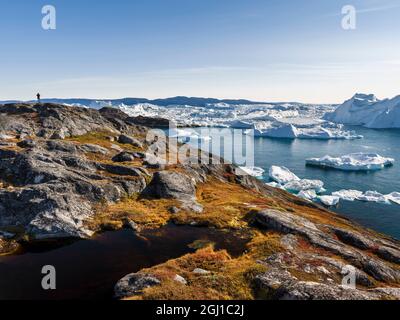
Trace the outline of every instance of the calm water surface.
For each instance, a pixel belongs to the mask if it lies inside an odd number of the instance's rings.
[[[376,191],[386,194],[396,191],[400,193],[400,130],[376,130],[359,127],[347,127],[348,130],[354,130],[359,134],[364,135],[364,139],[356,140],[299,140],[256,138],[254,142],[255,158],[255,165],[266,170],[264,181],[268,181],[268,171],[271,165],[282,165],[287,167],[301,178],[324,180],[325,186],[329,193],[343,189],[353,189],[363,191]],[[334,210],[362,224],[367,227],[400,239],[400,206],[371,203],[342,201]],[[392,157],[398,161],[395,165],[380,171],[364,173],[350,172],[306,166],[305,159],[312,157],[321,157],[326,155],[337,156],[356,152],[364,152],[377,153],[386,157]]]
[[[239,255],[244,251],[247,240],[231,233],[206,228],[180,227],[170,225],[160,229],[144,231],[139,238],[132,230],[126,230],[105,233],[91,240],[79,241],[57,248],[26,248],[24,252],[19,255],[0,257],[0,300],[9,299],[112,299],[113,288],[117,281],[126,275],[140,270],[195,251],[190,245],[197,240],[213,242],[217,249],[226,249],[234,256]],[[41,270],[44,265],[53,265],[57,272],[57,290],[45,291],[41,289]]]

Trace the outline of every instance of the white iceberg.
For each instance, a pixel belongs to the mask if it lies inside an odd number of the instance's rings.
[[[280,184],[276,182],[268,182],[270,183],[266,183],[266,185],[271,187],[276,188],[283,189],[283,186]]]
[[[265,171],[265,170],[259,167],[239,167],[239,169],[243,171],[246,174],[254,177],[261,178],[263,175]],[[239,173],[240,175],[240,172]]]
[[[302,179],[300,180],[290,181],[283,186],[284,188],[285,189],[291,192],[298,192],[308,190],[315,190],[317,193],[321,193],[327,191],[322,187],[324,186],[324,182],[317,180]]]
[[[272,166],[269,170],[269,177],[276,182],[277,182],[282,185],[292,181],[298,181],[301,179],[298,177],[292,172],[287,168],[282,166]]]
[[[280,126],[274,126],[267,128],[254,130],[254,137],[267,137],[271,138],[292,139],[317,139],[321,140],[344,139],[359,139],[364,137],[362,136],[350,131],[343,131],[338,125],[326,123],[323,125],[327,127],[323,127],[320,125],[310,125],[303,128],[298,128],[291,124],[286,124],[280,123],[279,122]]]
[[[268,129],[264,131],[256,130],[258,132],[255,132],[255,136],[268,137],[275,138],[279,138],[294,139],[298,137],[298,133],[297,129],[293,125],[289,124],[278,127],[275,127]]]
[[[337,197],[343,200],[349,201],[353,201],[357,199],[359,197],[363,195],[363,192],[356,190],[341,190],[339,191],[333,192],[332,195],[333,196]]]
[[[317,198],[318,196],[315,190],[302,190],[304,191],[300,191],[297,195],[299,197],[306,200],[313,200]]]
[[[238,120],[236,120],[226,123],[230,128],[237,129],[254,129],[254,124],[250,123],[250,122]]]
[[[367,191],[362,195],[358,197],[357,196],[357,200],[365,202],[372,202],[381,203],[390,204],[390,202],[386,197],[386,196],[376,191]]]
[[[400,128],[400,95],[392,99],[379,100],[373,94],[357,94],[350,99],[346,101],[336,109],[333,113],[329,113],[324,116],[324,119],[333,122],[351,125],[360,125],[365,127],[378,129],[389,128]]]
[[[393,203],[400,205],[400,193],[398,192],[391,192],[393,193],[384,196],[387,200]]]
[[[340,199],[339,197],[335,196],[323,195],[325,196],[319,196],[318,199],[322,203],[327,206],[335,206],[339,203]]]
[[[395,162],[395,159],[383,157],[378,154],[372,153],[354,153],[338,157],[332,157],[328,155],[321,158],[311,158],[306,160],[306,164],[316,166],[332,168],[347,171],[364,171],[379,170],[391,165]]]

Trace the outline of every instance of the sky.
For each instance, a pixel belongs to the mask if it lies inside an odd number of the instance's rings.
[[[382,99],[400,94],[400,0],[180,0],[109,0],[0,0],[0,100],[23,99],[34,99],[37,92],[41,92],[43,98],[88,98],[107,99],[127,97],[161,98],[181,95],[220,98],[241,98],[259,101],[294,101],[310,103],[341,103],[358,92],[375,94]],[[353,5],[357,10],[356,30],[343,30],[341,8],[346,5]],[[53,5],[56,10],[56,30],[42,29],[43,5]]]

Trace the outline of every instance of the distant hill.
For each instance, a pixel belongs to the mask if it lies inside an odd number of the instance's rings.
[[[121,104],[132,105],[140,103],[148,103],[157,105],[161,106],[176,105],[187,105],[203,107],[208,104],[225,103],[234,105],[245,104],[258,104],[264,102],[256,102],[248,100],[240,99],[220,99],[210,98],[192,97],[179,96],[175,97],[161,99],[154,99],[154,100],[143,98],[133,98],[111,99],[86,99],[74,98],[62,99],[56,98],[46,99],[42,99],[42,102],[49,102],[65,104],[79,104],[87,106],[97,104],[97,106],[100,102],[109,103],[113,105],[119,105]],[[18,101],[0,101],[2,104],[6,103],[17,102]],[[35,102],[35,100],[31,100],[30,102]]]

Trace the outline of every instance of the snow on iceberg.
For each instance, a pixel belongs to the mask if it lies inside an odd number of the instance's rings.
[[[243,171],[246,174],[254,177],[261,178],[263,175],[265,171],[265,170],[259,167],[239,167],[239,169]],[[236,173],[238,173],[237,171]]]
[[[363,192],[356,190],[342,190],[334,192],[331,195],[337,197],[343,200],[352,201],[356,200],[359,197],[363,195]]]
[[[284,188],[285,189],[291,192],[299,192],[309,190],[315,190],[317,193],[321,193],[327,191],[322,187],[324,186],[324,182],[317,180],[302,179],[300,180],[290,181],[283,186]]]
[[[390,204],[390,202],[386,197],[386,196],[376,191],[367,191],[362,195],[358,197],[357,196],[357,200],[365,202],[374,202],[381,203]]]
[[[335,206],[339,203],[340,199],[340,198],[336,196],[331,196],[325,195],[323,196],[319,196],[318,199],[323,204],[327,206]]]
[[[298,134],[297,128],[290,124],[286,125],[282,125],[284,126],[270,128],[264,131],[262,130],[255,130],[255,136],[258,137],[282,138],[289,139],[293,139],[297,138],[299,133]]]
[[[298,181],[301,179],[298,177],[287,168],[282,166],[272,166],[269,170],[269,177],[276,182],[282,185],[292,181]]]
[[[395,160],[391,158],[386,158],[374,153],[355,153],[351,154],[338,157],[332,157],[327,155],[321,158],[311,158],[306,160],[306,164],[316,166],[332,168],[340,170],[349,171],[362,171],[379,170],[394,164]]]
[[[395,203],[396,204],[400,205],[400,193],[398,192],[392,192],[391,194],[385,195],[385,198],[391,202]]]
[[[301,190],[297,195],[297,197],[307,200],[311,200],[311,201],[317,198],[318,196],[315,190]]]
[[[360,139],[364,136],[358,135],[354,132],[350,131],[344,131],[336,125],[332,125],[328,123],[324,124],[326,127],[312,125],[304,128],[296,127],[292,124],[282,124],[281,122],[280,126],[274,126],[264,129],[257,129],[253,132],[255,137],[281,138],[282,139],[303,139],[336,140],[345,140]]]
[[[333,112],[325,115],[323,119],[334,122],[351,125],[360,125],[365,127],[378,129],[389,128],[400,128],[400,95],[392,99],[379,100],[373,94],[357,94],[350,99],[346,101]]]

